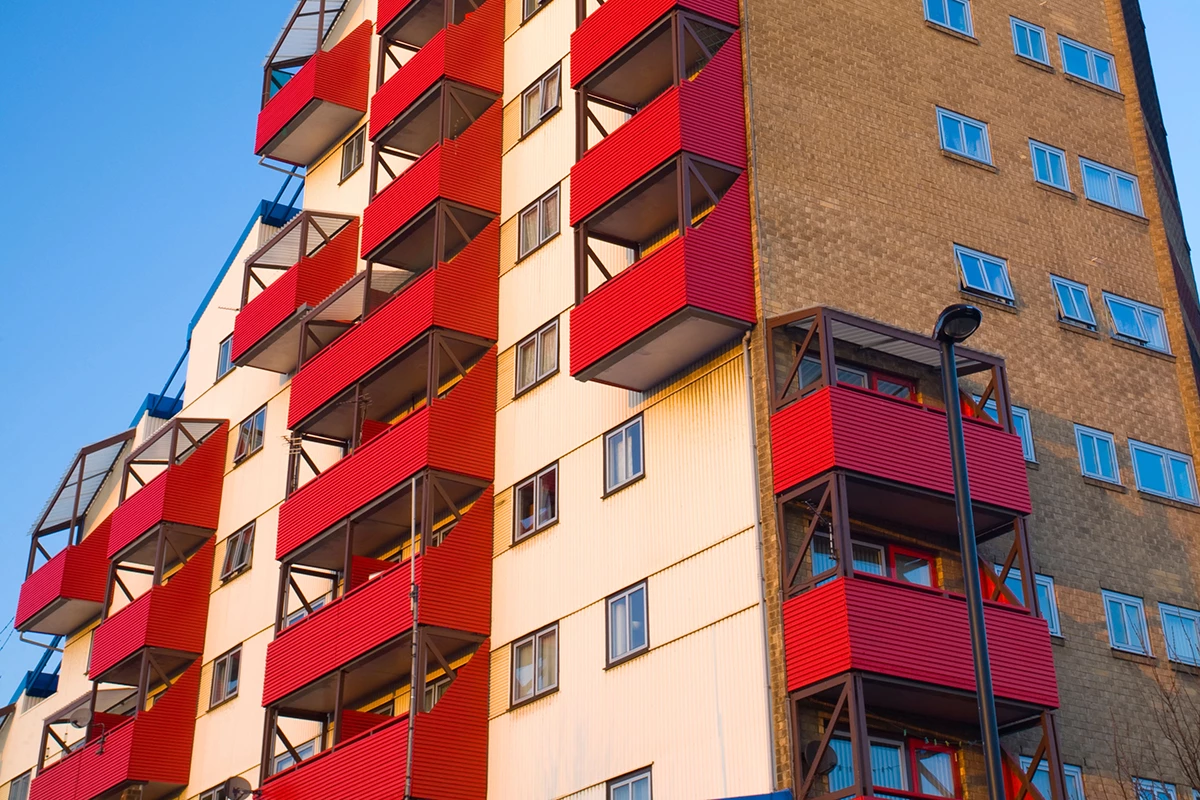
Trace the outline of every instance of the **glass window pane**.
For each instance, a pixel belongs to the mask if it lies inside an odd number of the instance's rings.
[[[1032,48],[1030,42],[1030,31],[1026,26],[1018,24],[1014,22],[1013,26],[1014,46],[1017,53],[1024,56],[1032,58]]]
[[[1060,309],[1064,317],[1072,319],[1079,319],[1080,317],[1075,300],[1075,296],[1070,287],[1064,284],[1056,282],[1054,286],[1060,305]]]
[[[1094,325],[1095,321],[1087,295],[1083,289],[1076,287],[1070,287],[1071,295],[1074,301],[1077,318]]]
[[[1150,451],[1140,448],[1132,448],[1134,465],[1139,485],[1144,491],[1165,495],[1169,494],[1169,488],[1165,457],[1159,453]]]
[[[836,767],[828,774],[829,789],[831,793],[850,787],[854,781],[852,748],[849,740],[840,738],[831,738],[830,743],[830,748],[836,756]],[[872,762],[874,767],[875,755],[872,751]]]
[[[609,635],[610,639],[609,654],[609,659],[614,660],[628,653],[630,649],[629,630],[628,597],[620,597],[610,601],[609,612]]]
[[[560,215],[559,206],[559,193],[555,191],[541,201],[542,230],[541,237],[544,242],[559,232]]]
[[[537,361],[536,356],[536,339],[530,338],[518,346],[517,357],[517,384],[518,390],[527,388],[535,382]]]
[[[1090,79],[1088,64],[1088,54],[1084,49],[1064,41],[1062,46],[1064,65],[1064,70],[1069,74],[1086,79]]]
[[[846,384],[863,388],[868,388],[869,378],[867,373],[847,367],[837,366],[837,379],[839,383]]]
[[[557,631],[553,630],[539,636],[538,641],[537,655],[538,659],[537,684],[538,692],[557,685]]]
[[[1095,438],[1088,434],[1081,433],[1079,437],[1079,450],[1081,459],[1082,471],[1087,475],[1096,475],[1100,474],[1100,470],[1099,463],[1096,452],[1097,448]]]
[[[882,548],[855,542],[852,546],[855,571],[881,576],[886,574],[884,555]]]
[[[964,126],[966,154],[975,159],[982,161],[989,161],[986,145],[985,127],[967,124]]]
[[[821,574],[836,567],[836,561],[832,553],[831,540],[826,536],[814,535],[811,546],[812,556],[812,570],[814,575]]]
[[[545,377],[558,367],[558,328],[556,324],[544,330],[539,335],[538,362],[538,378]]]
[[[919,556],[902,553],[895,553],[894,560],[895,578],[901,580],[923,586],[932,586],[934,581],[932,566],[928,560]]]
[[[1065,163],[1063,158],[1059,153],[1049,152],[1048,155],[1050,171],[1050,183],[1061,188],[1067,188],[1068,184],[1065,172]]]
[[[961,32],[966,33],[970,33],[970,27],[968,19],[968,7],[965,0],[947,0],[950,27]]]
[[[955,797],[955,789],[953,756],[949,753],[916,748],[914,754],[916,786],[915,791],[928,795],[949,798]]]
[[[1171,472],[1171,480],[1174,497],[1190,502],[1196,502],[1196,491],[1192,469],[1190,463],[1184,459],[1169,458],[1169,464]]]
[[[1107,172],[1085,164],[1082,168],[1086,194],[1088,198],[1109,205],[1115,205],[1110,176]]]
[[[625,477],[624,467],[625,437],[624,431],[619,431],[609,435],[607,446],[607,458],[608,462],[607,485],[609,489],[614,488],[624,481]]]
[[[520,231],[520,249],[521,255],[528,254],[539,245],[538,214],[537,206],[522,212],[519,223]]]
[[[1109,441],[1102,439],[1095,439],[1095,442],[1099,467],[1099,471],[1102,476],[1111,480],[1115,480],[1117,476],[1115,465],[1115,456],[1112,445]]]
[[[559,83],[560,71],[556,69],[551,74],[544,79],[543,85],[541,111],[543,116],[559,106]]]
[[[1139,207],[1140,207],[1136,183],[1128,178],[1117,176],[1116,178],[1118,202],[1120,208],[1131,213],[1139,213]]]
[[[629,621],[629,647],[630,651],[636,650],[646,646],[647,642],[646,609],[646,594],[644,588],[638,588],[629,594],[628,599]]]
[[[517,700],[533,696],[533,654],[534,648],[532,640],[522,643],[514,648],[513,658],[514,670],[515,697]]]
[[[1047,60],[1045,48],[1045,42],[1043,32],[1030,28],[1032,29],[1028,29],[1029,45],[1030,50],[1029,55],[1032,58],[1043,63]]]
[[[628,443],[628,470],[627,475],[632,478],[642,474],[642,453],[641,422],[637,421],[625,430]]]
[[[965,148],[962,131],[962,124],[956,119],[944,113],[941,117],[941,127],[943,147],[957,153],[965,153]]]
[[[1121,603],[1113,599],[1108,599],[1106,603],[1107,613],[1113,644],[1119,646],[1128,647],[1131,641]]]
[[[911,399],[911,390],[909,386],[882,378],[878,378],[876,382],[876,390],[882,393],[904,399]]]
[[[1034,148],[1034,161],[1035,177],[1040,181],[1047,183],[1053,183],[1051,176],[1051,170],[1048,152],[1041,148]]]
[[[537,495],[538,499],[537,520],[538,527],[543,526],[555,520],[557,515],[557,469],[551,469],[541,474],[537,480]]]
[[[987,283],[984,274],[982,262],[977,258],[968,254],[962,253],[960,259],[965,282],[967,286],[980,289],[986,289]]]
[[[649,776],[644,776],[635,780],[632,785],[632,800],[650,800],[650,780]]]
[[[1147,341],[1147,345],[1154,348],[1163,350],[1167,349],[1162,317],[1156,312],[1140,309],[1139,318],[1142,324],[1142,329]]]
[[[821,379],[821,365],[818,359],[810,356],[804,356],[801,362],[799,377],[799,385],[802,389]],[[841,380],[841,371],[839,368],[838,379]]]
[[[628,783],[613,787],[611,796],[612,800],[631,800],[631,787]]]
[[[1145,341],[1141,323],[1141,318],[1136,308],[1126,303],[1111,299],[1108,304],[1117,333],[1141,341]]]
[[[1096,82],[1103,86],[1112,89],[1116,89],[1117,84],[1111,60],[1104,56],[1097,54],[1092,55],[1096,76]]]
[[[945,9],[945,0],[925,0],[926,11],[926,15],[929,20],[939,24],[946,25],[948,21]]]
[[[1186,619],[1177,612],[1168,612],[1165,608],[1161,615],[1164,630],[1164,634],[1168,649],[1168,657],[1172,660],[1193,664],[1200,662],[1200,646],[1197,639],[1197,625],[1195,619]]]
[[[875,786],[895,789],[906,790],[906,778],[903,758],[902,747],[896,744],[872,741],[870,745],[870,753],[873,782]]]
[[[534,481],[528,481],[518,487],[516,494],[517,534],[518,538],[533,531],[535,526],[535,488]]]
[[[540,84],[527,91],[524,96],[523,119],[523,132],[527,132],[539,122],[541,114],[541,86]]]

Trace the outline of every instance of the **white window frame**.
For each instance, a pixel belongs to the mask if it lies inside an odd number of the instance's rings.
[[[344,182],[359,170],[365,162],[366,142],[366,128],[364,127],[358,130],[343,143],[341,155],[340,183]]]
[[[642,415],[640,414],[607,433],[603,436],[604,452],[604,475],[605,495],[610,494],[644,477],[646,469],[645,460],[645,432]],[[638,440],[640,451],[638,461],[641,468],[636,472],[619,476],[616,482],[610,483],[610,444],[616,437],[623,436],[628,443],[628,431],[638,428]]]
[[[1029,139],[1031,163],[1036,183],[1048,186],[1067,192],[1071,192],[1071,183],[1066,152],[1062,149],[1034,139]],[[1049,156],[1058,157],[1061,163],[1064,183],[1060,185],[1050,180],[1044,180],[1038,175],[1037,164],[1037,157],[1039,150],[1047,155],[1047,161],[1049,165]]]
[[[254,539],[256,523],[252,522],[230,535],[225,541],[226,550],[219,579],[224,583],[250,568],[252,561]]]
[[[1101,594],[1103,602],[1110,647],[1115,650],[1141,655],[1151,656],[1152,652],[1148,632],[1148,625],[1143,598],[1128,595],[1108,590],[1102,590]],[[1118,603],[1122,608],[1122,612],[1125,616],[1124,621],[1127,628],[1129,624],[1127,610],[1136,608],[1140,622],[1140,635],[1144,648],[1138,650],[1132,642],[1128,644],[1118,643],[1114,635],[1112,620],[1109,610],[1110,603]]]
[[[1031,463],[1037,463],[1036,453],[1033,440],[1030,414],[1028,409],[1014,405],[1010,405],[1010,409],[1014,422],[1014,428],[1021,441],[1024,460]],[[984,404],[983,409],[993,421],[999,422],[997,406],[995,399],[990,399]],[[1016,425],[1017,419],[1022,421],[1023,428]],[[981,396],[972,395],[977,404]]]
[[[510,707],[524,704],[557,690],[559,681],[559,623],[555,622],[514,642],[510,647]],[[533,672],[532,692],[524,696],[518,696],[517,663],[515,656],[517,650],[530,643],[533,648],[532,666]],[[554,681],[543,687],[538,688],[538,664],[543,642],[549,634],[554,634],[555,660]]]
[[[557,317],[520,341],[515,348],[515,382],[514,397],[518,397],[557,373],[559,369],[559,342],[558,319]],[[522,384],[523,366],[528,357],[534,358],[534,366],[531,380]],[[550,332],[553,332],[553,363],[543,368],[547,347],[546,340]]]
[[[1198,493],[1193,460],[1190,455],[1129,438],[1128,442],[1135,480],[1136,487],[1139,491],[1193,505],[1200,505],[1200,493]],[[1165,493],[1144,486],[1138,467],[1137,455],[1138,451],[1161,458],[1165,481],[1168,487]],[[1175,476],[1171,466],[1172,462],[1180,462],[1186,469],[1190,485],[1191,498],[1182,495],[1175,484]]]
[[[1175,785],[1159,781],[1146,779],[1138,777],[1133,777],[1133,782],[1138,800],[1177,800],[1177,790]]]
[[[1044,28],[1016,17],[1009,16],[1012,30],[1014,53],[1019,56],[1050,67],[1048,38]],[[1024,30],[1028,33],[1035,32],[1041,36],[1044,59],[1039,59],[1034,56],[1021,53],[1018,44],[1018,30]],[[1031,42],[1033,37],[1029,37]]]
[[[1080,469],[1083,476],[1117,485],[1123,485],[1120,474],[1121,470],[1117,457],[1117,449],[1115,443],[1115,437],[1111,433],[1075,423],[1075,435]],[[1084,436],[1091,436],[1094,440],[1107,442],[1111,450],[1113,467],[1116,474],[1113,478],[1097,473],[1090,473],[1086,468],[1083,456]],[[1099,453],[1097,449],[1097,464],[1099,464]]]
[[[522,138],[537,128],[553,114],[561,108],[562,99],[561,68],[560,62],[535,81],[532,85],[522,92],[520,101],[521,125],[521,134]],[[536,119],[530,119],[527,107],[527,99],[536,92],[538,100],[538,113]],[[554,87],[555,96],[553,101],[553,105],[547,106],[547,89],[550,85]]]
[[[213,661],[212,668],[209,709],[213,708],[237,697],[239,693],[242,674],[241,664],[242,656],[242,645],[240,644],[219,656]],[[236,661],[237,679],[231,682],[229,678],[230,665]],[[218,681],[217,674],[223,667],[222,680]]]
[[[978,163],[992,165],[992,157],[989,127],[987,123],[938,106],[936,112],[940,145],[943,150]],[[952,149],[947,143],[942,122],[947,119],[958,124],[960,131],[960,137],[965,147],[966,137],[965,126],[977,127],[981,132],[984,153],[982,158],[977,158],[965,150]]]
[[[1111,333],[1115,338],[1151,350],[1168,354],[1171,353],[1169,338],[1165,323],[1165,316],[1162,309],[1124,297],[1103,291],[1102,295],[1112,324]],[[1128,306],[1138,313],[1140,336],[1135,336],[1122,332],[1117,329],[1116,317],[1113,313],[1113,304]],[[1158,319],[1164,346],[1160,348],[1152,345],[1145,329],[1145,324],[1141,314],[1147,314]]]
[[[1097,327],[1094,309],[1091,302],[1089,289],[1087,285],[1051,274],[1050,278],[1059,314],[1059,319],[1070,324],[1080,325],[1094,331]],[[1077,291],[1082,293],[1084,301],[1084,306],[1090,319],[1086,319],[1082,317],[1069,314],[1063,303],[1059,290],[1060,286],[1070,291]],[[1072,294],[1072,299],[1078,310],[1078,303]]]
[[[278,773],[295,765],[311,758],[317,754],[318,736],[294,746],[294,748],[298,754],[302,754],[301,761],[296,761],[292,759],[291,753],[286,750],[282,753],[275,756],[272,761],[272,774]],[[281,768],[280,764],[287,759],[292,762]],[[310,750],[307,755],[303,755],[306,749]]]
[[[258,409],[241,422],[238,427],[238,434],[233,462],[236,465],[241,463],[264,448],[265,438],[266,405]]]
[[[216,379],[218,381],[233,370],[235,366],[232,361],[231,355],[232,351],[232,341],[233,335],[232,333],[220,342],[218,350],[218,359]]]
[[[329,593],[327,593],[309,601],[309,607],[311,612],[305,609],[303,605],[299,608],[287,614],[284,619],[282,629],[285,630],[319,611],[331,597]]]
[[[955,243],[954,248],[955,262],[959,272],[962,287],[965,291],[976,294],[1011,305],[1015,303],[1007,260],[1002,258],[966,247]],[[968,282],[967,275],[962,259],[964,255],[1002,266],[1004,282],[1003,288],[1008,294],[999,294],[988,288],[973,286]]]
[[[556,462],[522,481],[514,487],[513,501],[514,511],[514,543],[521,541],[549,527],[558,521],[558,463]],[[554,498],[553,502],[554,512],[553,517],[543,522],[540,518],[540,511],[543,495],[542,478],[550,473],[554,474]],[[526,531],[522,531],[520,515],[521,511],[521,505],[518,501],[520,494],[527,486],[533,490],[533,511],[532,526]]]
[[[1068,784],[1067,789],[1068,800],[1086,800],[1084,792],[1082,770],[1080,766],[1063,763],[1062,767]],[[1020,756],[1020,763],[1022,770],[1028,770],[1033,760],[1027,756]],[[1049,776],[1049,770],[1044,758],[1034,774],[1044,772]],[[1074,787],[1074,793],[1071,792]]]
[[[1141,217],[1145,217],[1140,190],[1140,182],[1137,176],[1081,156],[1079,160],[1084,194],[1087,199],[1098,204]],[[1115,202],[1110,202],[1092,196],[1088,190],[1087,171],[1090,168],[1108,175],[1110,190]],[[1120,187],[1118,182],[1123,179],[1132,183],[1135,208],[1126,208],[1120,205]]]
[[[559,235],[561,228],[561,208],[559,187],[557,185],[520,211],[518,215],[518,261],[525,258]],[[525,230],[528,224],[537,224],[537,243],[529,247],[525,247]],[[555,212],[552,216],[547,209],[552,198],[555,205]]]
[[[647,782],[647,800],[652,800],[652,777],[651,768],[646,768],[613,780],[608,783],[608,789],[606,795],[607,800],[612,800],[617,789],[629,787],[631,797],[633,785],[643,780]]]
[[[1195,666],[1200,666],[1200,611],[1172,605],[1159,602],[1158,606],[1168,660],[1173,662]],[[1165,619],[1169,616],[1176,617],[1183,623],[1190,623],[1193,629],[1194,640],[1189,644],[1190,652],[1182,652],[1173,644],[1172,640],[1167,634],[1167,625]]]
[[[926,20],[936,26],[974,38],[973,13],[970,0],[960,0],[965,7],[966,30],[961,30],[950,25],[950,16],[948,4],[948,0],[923,0],[923,8]],[[929,12],[930,3],[940,3],[946,20],[945,24],[931,18]]]
[[[1059,34],[1058,37],[1064,73],[1073,77],[1113,91],[1120,91],[1119,80],[1113,55]],[[1087,57],[1089,75],[1084,76],[1068,70],[1067,64],[1066,49],[1068,45],[1076,47],[1084,51]],[[1099,81],[1095,62],[1095,58],[1101,58],[1109,62],[1109,72],[1114,83],[1110,86]]]
[[[648,633],[649,622],[648,595],[648,581],[642,581],[607,598],[606,603],[606,663],[610,668],[650,649],[650,641]],[[642,615],[646,629],[643,634],[644,642],[636,647],[631,647],[620,653],[614,653],[614,631],[611,624],[613,608],[613,604],[622,600],[626,600],[626,631],[632,631],[632,615],[629,611],[631,596],[641,591]]]
[[[1039,611],[1048,624],[1049,631],[1052,635],[1062,637],[1054,580],[1052,576],[1035,573],[1035,587],[1041,587],[1045,589],[1049,599],[1050,608],[1045,610],[1039,600]],[[1011,567],[1008,574],[1008,578],[1020,581],[1022,574],[1020,569],[1016,567]],[[998,563],[993,565],[998,576],[1003,570],[1003,565]]]

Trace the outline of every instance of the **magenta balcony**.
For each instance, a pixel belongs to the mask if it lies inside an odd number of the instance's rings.
[[[295,218],[258,251],[246,260],[242,305],[235,321],[231,353],[233,363],[288,374],[298,366],[300,343],[299,324],[305,315],[353,277],[357,268],[358,218],[343,215],[306,211]]]
[[[328,50],[319,49],[273,95],[270,82],[276,78],[268,74],[267,99],[258,118],[255,152],[259,155],[306,167],[336,144],[366,113],[368,101],[372,32],[372,23],[367,20]],[[275,69],[275,75],[287,75]]]
[[[101,614],[104,604],[109,563],[107,551],[112,517],[106,519],[77,545],[69,545],[31,574],[21,587],[14,627],[22,631],[61,635],[70,634]]]

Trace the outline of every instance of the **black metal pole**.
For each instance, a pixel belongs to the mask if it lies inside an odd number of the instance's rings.
[[[977,547],[971,504],[954,342],[942,340],[941,345],[942,378],[948,424],[960,542],[977,692],[977,697],[987,781],[990,800],[1005,800],[1003,769],[986,633]]]

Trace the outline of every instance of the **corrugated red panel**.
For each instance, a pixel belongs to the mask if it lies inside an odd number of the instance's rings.
[[[693,11],[733,26],[740,25],[739,12],[737,0],[608,0],[603,6],[589,16],[571,36],[571,86],[576,87],[654,23],[675,8]]]
[[[95,679],[141,648],[147,646],[198,654],[203,650],[214,555],[214,541],[210,538],[165,584],[154,587],[100,624],[93,634],[88,675]]]
[[[712,60],[694,79],[661,95],[610,135],[590,149],[571,169],[570,219],[573,226],[681,150],[741,168],[746,164],[744,108],[740,38],[734,37],[725,43]]]
[[[276,552],[277,559],[282,560],[311,539],[419,471],[427,467],[491,481],[494,455],[496,355],[494,347],[449,394],[400,422],[312,480],[284,502],[280,512]]]
[[[498,295],[499,223],[493,220],[452,262],[443,262],[408,285],[383,306],[304,365],[293,379],[289,405],[288,427],[293,428],[379,364],[408,345],[433,326],[495,340],[497,336]]]
[[[593,291],[571,313],[570,357],[573,376],[688,306],[754,324],[756,319],[747,180],[742,174],[701,226],[694,228]]]
[[[373,139],[437,81],[443,77],[499,94],[503,91],[504,0],[488,0],[476,10],[467,13],[462,22],[444,29],[435,36],[376,92],[372,99],[369,135]]]
[[[29,576],[21,587],[14,627],[23,631],[37,631],[39,626],[26,626],[29,621],[53,602],[62,599],[84,601],[88,603],[103,603],[105,599],[108,566],[107,551],[111,522],[111,514],[77,545],[69,545]],[[67,633],[70,631],[44,631],[50,633]]]
[[[255,153],[261,155],[270,143],[312,102],[328,102],[364,113],[367,109],[370,77],[370,48],[372,37],[372,22],[366,21],[327,51],[318,51],[286,85],[276,93],[261,111],[258,118]]]
[[[311,257],[303,257],[241,309],[235,319],[231,355],[236,362],[250,349],[292,316],[298,308],[318,305],[356,274],[359,221],[355,219],[338,233],[331,241]]]
[[[773,415],[771,424],[774,489],[777,495],[829,469],[836,467],[952,495],[953,483],[946,418],[941,411],[841,385],[823,389]],[[972,500],[1028,514],[1031,510],[1027,473],[1019,437],[982,422],[964,420]]]
[[[501,107],[498,101],[484,113],[456,139],[444,142],[432,148],[373,199],[364,212],[361,254],[366,258],[419,212],[425,209],[440,197],[495,214],[500,213]]]
[[[976,688],[965,599],[938,591],[867,578],[840,579],[788,600],[784,605],[784,640],[790,692],[852,669],[971,692]],[[1046,621],[1017,609],[989,604],[985,616],[995,692],[998,697],[1054,709],[1059,703],[1051,642]]]
[[[210,435],[185,462],[169,467],[119,505],[112,515],[107,557],[111,558],[155,525],[164,522],[172,522],[215,531],[218,523],[229,427],[227,421]]]
[[[381,32],[402,12],[414,3],[417,0],[378,0],[377,11],[378,25]]]

